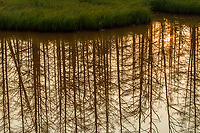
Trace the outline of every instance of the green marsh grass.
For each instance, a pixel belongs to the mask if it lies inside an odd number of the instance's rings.
[[[151,12],[148,6],[143,4],[141,1],[137,0],[7,0],[0,3],[0,30],[14,30],[45,31],[69,31],[92,30],[98,30],[102,28],[109,28],[123,26],[133,24],[139,24],[146,23],[150,20],[151,16]]]
[[[141,24],[149,22],[151,18],[152,14],[151,10],[165,12],[170,13],[193,14],[200,14],[200,0],[136,0],[2,0],[0,3],[0,30],[40,31],[51,31],[55,32],[59,31],[61,32],[70,31],[93,30],[98,30],[104,28],[110,28],[128,25],[135,24]]]
[[[152,10],[157,11],[169,13],[184,14],[188,14],[199,15],[200,13],[200,0],[151,0],[150,3],[151,7],[152,5]]]

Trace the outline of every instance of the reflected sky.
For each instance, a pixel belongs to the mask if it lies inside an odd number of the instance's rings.
[[[191,23],[185,19],[181,21],[184,16],[176,16],[172,19],[168,16],[159,18],[148,25],[134,26],[100,32],[60,33],[32,33],[0,32],[0,56],[1,60],[0,67],[0,100],[0,132],[33,132],[37,133],[56,132],[79,132],[87,133],[91,132],[134,133],[156,133],[197,132],[200,130],[199,123],[199,84],[199,28],[197,24]],[[194,20],[199,20],[197,16]]]

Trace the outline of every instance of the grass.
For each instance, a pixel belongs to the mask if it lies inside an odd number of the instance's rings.
[[[200,0],[151,0],[150,5],[151,5],[153,10],[156,11],[164,12],[169,13],[183,14],[187,14],[200,15]]]
[[[92,30],[97,30],[103,28],[109,28],[128,25],[133,24],[137,24],[146,23],[150,20],[151,12],[148,7],[144,5],[136,0],[76,0],[4,0],[0,5],[0,30],[14,30],[49,31],[69,31]]]
[[[200,0],[141,0],[0,0],[0,30],[9,30],[32,31],[46,31],[61,32],[70,31],[93,30],[98,30],[104,28],[110,28],[128,25],[135,24],[141,24],[149,22],[152,16],[152,11],[158,11],[171,13],[194,14],[200,14]]]

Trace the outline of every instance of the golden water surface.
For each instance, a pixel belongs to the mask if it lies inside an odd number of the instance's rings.
[[[0,32],[0,132],[25,133],[31,132],[32,133],[65,133],[91,133],[95,132],[102,133],[155,133],[200,132],[200,46],[200,28],[198,24],[200,17],[194,16],[182,16],[176,15],[158,14],[152,22],[148,25],[132,26],[109,30],[81,32],[75,33],[44,33],[22,32]]]

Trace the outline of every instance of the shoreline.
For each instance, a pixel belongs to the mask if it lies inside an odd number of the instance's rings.
[[[181,2],[178,0],[173,1],[171,0],[149,0],[151,1],[143,0],[139,1],[135,0],[120,0],[116,1],[106,0],[89,0],[86,2],[80,2],[80,0],[57,0],[59,1],[47,0],[44,1],[40,0],[35,0],[38,2],[36,3],[31,0],[24,1],[22,0],[17,0],[14,2],[11,0],[5,0],[0,5],[0,31],[22,31],[45,32],[67,32],[92,31],[98,31],[102,29],[109,29],[118,27],[122,27],[130,25],[137,25],[146,24],[150,22],[153,15],[153,11],[158,12],[172,13],[185,14],[193,14],[200,15],[200,9],[197,9],[198,5],[200,5],[200,2],[190,1],[190,5],[188,0]],[[194,5],[193,7],[184,7],[187,3],[189,6]],[[183,6],[177,9],[176,6],[181,5]],[[12,11],[15,10],[15,12]]]

